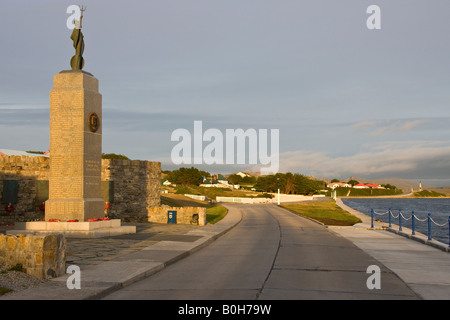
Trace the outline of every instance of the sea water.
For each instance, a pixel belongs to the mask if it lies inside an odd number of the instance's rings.
[[[392,227],[398,229],[399,220],[397,216],[401,210],[402,214],[402,227],[412,229],[412,221],[411,217],[413,210],[415,217],[415,231],[428,236],[428,226],[427,217],[429,212],[432,218],[431,227],[431,237],[436,240],[448,244],[449,242],[449,224],[448,220],[450,215],[450,198],[380,198],[376,199],[372,198],[364,198],[358,199],[352,198],[350,199],[342,199],[344,204],[356,210],[369,216],[371,215],[371,209],[375,211],[374,219],[379,219],[388,224],[389,219],[388,214],[385,214],[390,208],[392,213],[391,219]]]

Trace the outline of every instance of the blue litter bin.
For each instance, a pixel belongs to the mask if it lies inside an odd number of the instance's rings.
[[[168,211],[168,224],[176,224],[177,222],[177,211]]]

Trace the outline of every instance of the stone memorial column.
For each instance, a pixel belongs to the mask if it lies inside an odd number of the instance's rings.
[[[50,162],[49,195],[45,208],[45,220],[56,219],[62,221],[73,220],[84,221],[88,219],[104,217],[104,202],[101,197],[101,163],[102,129],[102,97],[98,90],[98,79],[83,70],[73,70],[71,71],[63,71],[55,75],[53,88],[50,92]]]

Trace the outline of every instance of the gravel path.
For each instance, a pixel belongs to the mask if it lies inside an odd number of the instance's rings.
[[[15,271],[8,271],[4,265],[0,265],[0,287],[7,288],[12,290],[16,292],[32,287],[42,284],[45,280],[38,279],[27,274],[23,272]]]

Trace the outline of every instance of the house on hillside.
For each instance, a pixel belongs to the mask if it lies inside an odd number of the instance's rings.
[[[176,187],[177,185],[173,183],[168,180],[166,180],[161,184],[164,186],[169,186]]]
[[[237,175],[243,178],[247,177],[251,177],[252,176],[246,173],[241,171],[241,172],[236,173],[236,175]]]
[[[366,184],[359,183],[361,184],[358,184],[354,186],[353,187],[353,188],[360,189],[364,189],[371,188],[376,189],[381,188],[379,189],[384,188],[379,185],[373,184],[368,183]]]
[[[347,183],[334,182],[332,183],[327,184],[327,187],[333,189],[333,190],[338,187],[345,187],[349,188],[353,187],[351,185]]]
[[[222,175],[218,173],[214,175],[209,179],[203,176],[203,180],[201,185],[200,183],[200,187],[211,187],[224,188],[228,188],[232,189],[236,187],[231,183]]]

